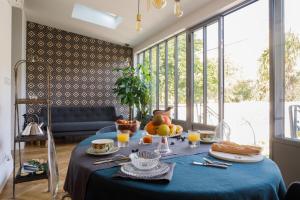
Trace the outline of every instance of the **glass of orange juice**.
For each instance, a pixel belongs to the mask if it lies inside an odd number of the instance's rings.
[[[197,131],[192,130],[188,130],[188,140],[190,143],[190,147],[193,148],[198,147],[200,139],[200,133]]]
[[[118,146],[119,147],[127,147],[129,145],[130,131],[125,130],[123,131],[118,132],[117,136]]]

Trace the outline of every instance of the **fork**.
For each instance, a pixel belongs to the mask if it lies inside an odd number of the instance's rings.
[[[231,165],[233,164],[224,162],[217,161],[213,161],[209,159],[204,157],[203,160],[210,164],[217,164],[229,166],[233,166]]]

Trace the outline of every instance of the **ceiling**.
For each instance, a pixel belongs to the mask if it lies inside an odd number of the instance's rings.
[[[135,32],[135,19],[137,11],[137,0],[25,0],[25,11],[27,20],[53,27],[72,32],[107,41],[119,44],[128,44],[133,47],[163,30],[177,21],[181,19],[174,16],[173,13],[174,0],[168,0],[167,6],[159,11],[153,7],[147,12],[147,0],[141,0],[141,9],[143,28],[142,32]],[[115,29],[110,29],[71,18],[73,6],[76,3],[80,3],[86,6],[103,11],[110,12],[123,17],[123,22]],[[181,2],[184,13],[183,17],[191,13],[204,6],[212,0],[181,0]]]

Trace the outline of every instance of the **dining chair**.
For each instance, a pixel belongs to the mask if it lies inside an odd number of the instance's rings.
[[[300,109],[300,105],[290,105],[289,108],[289,113],[290,129],[291,137],[293,138],[297,138],[297,131],[298,131],[300,127],[299,126]]]
[[[48,158],[49,178],[51,198],[53,200],[55,200],[57,196],[59,183],[59,175],[57,161],[56,156],[56,152],[55,145],[52,133],[50,127],[47,127],[48,145]]]
[[[96,134],[99,135],[97,134],[101,134],[109,132],[116,132],[116,126],[114,125],[110,126],[108,126],[100,129]]]
[[[300,199],[300,182],[294,182],[289,185],[289,186],[286,194],[284,200],[293,200]]]

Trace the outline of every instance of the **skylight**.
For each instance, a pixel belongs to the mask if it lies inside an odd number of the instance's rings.
[[[83,5],[78,3],[75,3],[73,9],[72,14],[72,18],[78,19],[87,22],[92,23],[97,25],[102,26],[113,29],[116,29],[118,25],[122,22],[122,17],[118,16],[115,14],[107,12],[100,11]]]

